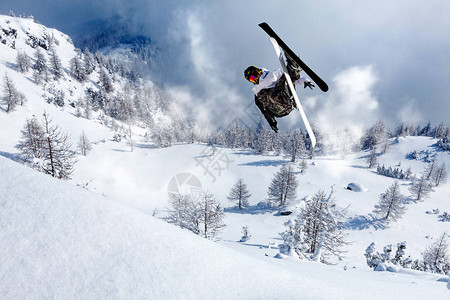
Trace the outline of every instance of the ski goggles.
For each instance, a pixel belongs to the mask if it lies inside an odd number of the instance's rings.
[[[260,76],[260,74],[256,75],[258,76],[252,75],[250,76],[248,80],[251,82],[256,84]]]

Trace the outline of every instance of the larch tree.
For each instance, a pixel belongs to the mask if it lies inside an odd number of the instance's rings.
[[[247,186],[244,182],[242,178],[241,179],[240,177],[231,190],[229,196],[227,197],[229,201],[237,202],[239,209],[243,209],[241,208],[246,207],[249,205],[248,199],[252,196],[251,195],[248,190]]]
[[[404,196],[400,192],[400,187],[397,181],[389,187],[385,192],[386,193],[381,194],[380,199],[377,205],[376,204],[374,212],[378,215],[386,220],[390,219],[394,221],[398,219],[402,216],[406,209],[404,203]]]
[[[61,129],[56,125],[52,125],[52,121],[49,117],[47,113],[43,113],[43,122],[44,136],[42,148],[42,159],[43,159],[41,167],[43,172],[59,179],[70,179],[75,162],[74,158],[75,154],[71,149],[67,134],[61,132]]]
[[[291,164],[287,164],[282,166],[280,170],[275,175],[269,187],[268,194],[268,201],[271,206],[283,207],[287,205],[292,201],[296,199],[297,195],[298,180],[297,179]]]
[[[11,78],[6,74],[5,75],[3,79],[3,88],[2,103],[4,104],[5,108],[5,112],[9,113],[10,112],[14,110],[17,106],[17,105],[21,105],[23,106],[26,101],[26,99],[23,93],[18,91]]]

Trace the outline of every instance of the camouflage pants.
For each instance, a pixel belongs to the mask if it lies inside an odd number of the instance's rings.
[[[286,81],[285,75],[283,75],[278,81],[275,87],[268,89],[264,89],[259,92],[257,96],[257,100],[262,103],[264,108],[272,113],[274,117],[282,117],[288,115],[294,108],[294,102],[293,97]],[[288,64],[288,70],[292,81],[294,82],[300,78],[299,71],[295,71]]]

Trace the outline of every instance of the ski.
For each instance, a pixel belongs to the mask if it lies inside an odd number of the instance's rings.
[[[258,25],[272,38],[275,39],[279,46],[286,53],[293,59],[295,60],[305,73],[309,76],[311,80],[315,82],[320,89],[324,92],[328,92],[328,85],[313,71],[287,46],[284,42],[273,30],[267,23],[264,22]]]
[[[305,126],[311,141],[312,148],[314,148],[316,143],[316,138],[304,111],[301,104],[293,84],[291,79],[288,74],[287,67],[284,61],[280,46],[275,38],[270,37],[270,40],[274,48],[281,65],[284,72],[285,77],[292,95],[296,104],[298,110]]]

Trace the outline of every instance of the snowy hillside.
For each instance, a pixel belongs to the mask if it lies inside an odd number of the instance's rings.
[[[320,155],[305,160],[307,168],[302,175],[299,161],[293,165],[298,180],[297,199],[286,210],[293,210],[293,215],[283,216],[278,209],[265,206],[269,187],[275,174],[290,158],[268,152],[263,156],[250,149],[215,147],[202,143],[174,143],[175,137],[170,134],[168,148],[162,148],[158,131],[179,133],[191,126],[180,121],[185,118],[153,83],[138,76],[117,61],[130,49],[118,47],[108,55],[98,54],[93,71],[82,81],[76,79],[72,68],[74,56],[86,61],[87,53],[79,54],[68,36],[27,19],[0,16],[0,77],[8,76],[27,101],[9,112],[0,104],[0,299],[41,298],[264,299],[268,298],[385,299],[397,298],[416,299],[443,299],[449,295],[448,276],[394,267],[390,272],[375,272],[366,264],[365,251],[372,242],[380,253],[385,245],[406,242],[406,256],[420,260],[423,251],[445,233],[450,234],[450,223],[439,217],[444,213],[450,213],[450,182],[434,187],[428,198],[415,202],[409,191],[411,180],[399,179],[400,191],[406,198],[406,210],[398,221],[385,222],[372,213],[382,193],[397,180],[367,168],[368,150],[333,156]],[[347,211],[343,224],[347,242],[343,259],[332,259],[333,266],[280,255],[281,233],[286,230],[285,222],[296,217],[307,200],[320,190],[327,194],[334,188],[336,207]],[[34,116],[40,121],[44,111],[68,134],[74,151],[84,131],[93,149],[84,157],[78,150],[71,180],[58,180],[22,165],[17,145],[26,121]],[[200,190],[211,192],[224,209],[224,228],[217,242],[207,240],[164,221],[170,208],[169,195],[176,193],[195,195]],[[430,164],[432,156],[450,172],[450,152],[437,147],[438,139],[425,136],[407,136],[389,139],[389,151],[377,157],[380,165],[407,170],[418,177]],[[33,65],[37,48],[50,60],[55,50],[64,71],[59,79],[55,79],[55,70],[50,67],[45,78],[38,82],[34,69],[21,73],[16,62],[18,53],[25,53]],[[238,178],[243,178],[250,192],[249,206],[242,211],[226,198]],[[252,237],[246,243],[239,242],[243,226],[247,226]],[[112,89],[107,93],[102,77],[103,70],[111,78]],[[357,192],[346,189],[350,183],[362,190]],[[61,91],[64,95],[63,104],[55,100]]]
[[[66,182],[55,179],[0,157],[0,189],[3,195],[0,201],[1,250],[0,293],[2,299],[35,298],[116,298],[203,299],[298,298],[350,298],[387,299],[393,297],[405,297],[409,299],[424,299],[428,297],[444,298],[448,293],[443,282],[438,281],[439,277],[427,274],[394,276],[390,274],[356,270],[345,271],[334,267],[311,263],[286,262],[262,256],[251,257],[196,236],[141,212],[119,204]]]

